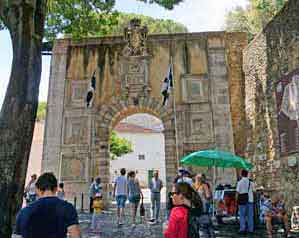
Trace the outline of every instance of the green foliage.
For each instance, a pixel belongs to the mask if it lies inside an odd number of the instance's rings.
[[[51,0],[48,7],[48,12],[46,20],[46,28],[45,35],[46,39],[51,40],[55,39],[59,34],[70,35],[74,38],[79,38],[97,35],[106,34],[108,29],[113,25],[117,24],[116,18],[118,14],[117,12],[112,10],[116,0],[88,0],[84,1],[80,0]]]
[[[37,121],[40,121],[45,120],[46,114],[47,103],[45,102],[39,102],[38,107],[36,118]]]
[[[288,0],[249,0],[249,5],[245,9],[241,7],[237,7],[231,11],[226,15],[226,20],[225,29],[228,31],[244,31],[248,33],[250,39],[252,39],[254,35],[261,31],[267,24],[281,9]]]
[[[132,147],[132,143],[129,141],[123,138],[118,137],[115,131],[112,131],[112,133],[110,139],[110,149],[111,159],[117,159],[117,157],[119,157],[125,154],[133,152]]]
[[[131,19],[136,18],[140,19],[142,25],[146,25],[148,27],[149,31],[150,34],[167,33],[183,33],[188,32],[188,30],[184,25],[171,20],[155,19],[151,17],[142,15],[132,14],[128,14],[120,13],[118,17],[117,18],[118,24],[114,26],[111,26],[111,27],[107,33],[107,35],[122,35],[124,27],[126,27]]]
[[[1,20],[0,18],[0,31],[6,28],[5,27],[5,26]]]
[[[118,25],[118,21],[122,24],[128,19],[128,15],[121,15],[115,10],[113,8],[115,4],[115,0],[49,0],[48,7],[48,12],[46,20],[45,37],[48,41],[52,41],[60,35],[68,35],[75,39],[77,39],[92,36],[99,36],[115,34],[119,34],[120,32]],[[165,33],[168,32],[182,32],[183,25],[175,24],[171,21],[162,21],[161,19],[158,25],[152,27],[153,32]],[[136,0],[150,3],[154,3],[171,10],[175,4],[184,1],[182,0]],[[154,22],[149,18],[143,20],[145,21]],[[164,30],[159,32],[160,29]]]
[[[184,0],[137,0],[139,1],[152,4],[153,3],[159,4],[160,5],[167,9],[172,10],[174,7],[176,5],[183,1]]]

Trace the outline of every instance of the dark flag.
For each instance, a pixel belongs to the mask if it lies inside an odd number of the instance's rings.
[[[162,106],[167,106],[169,98],[171,91],[173,88],[173,80],[172,69],[172,65],[169,65],[168,73],[163,82],[161,92],[163,96],[163,99]]]
[[[89,89],[88,89],[86,97],[86,104],[88,108],[92,106],[92,104],[95,92],[96,86],[96,72],[95,70],[90,81]]]

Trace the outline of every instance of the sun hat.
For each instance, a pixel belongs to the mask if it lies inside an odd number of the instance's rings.
[[[101,193],[97,193],[96,192],[95,197],[101,197],[103,195]]]

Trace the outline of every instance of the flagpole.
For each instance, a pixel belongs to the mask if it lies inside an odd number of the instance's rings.
[[[179,157],[178,142],[177,125],[176,109],[176,105],[175,88],[175,81],[174,77],[173,64],[172,57],[171,55],[170,61],[171,61],[170,65],[173,76],[172,75],[173,85],[173,91],[172,89],[173,95],[173,105],[174,117],[175,133],[176,149],[176,154],[177,166],[177,170],[179,167]]]

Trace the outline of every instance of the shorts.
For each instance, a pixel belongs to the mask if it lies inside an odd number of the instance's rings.
[[[127,199],[127,196],[125,195],[117,195],[116,198],[117,207],[120,208],[125,208],[125,203]]]
[[[132,195],[134,196],[129,196],[129,202],[134,204],[138,204],[139,203],[141,198],[140,199],[140,195]]]

